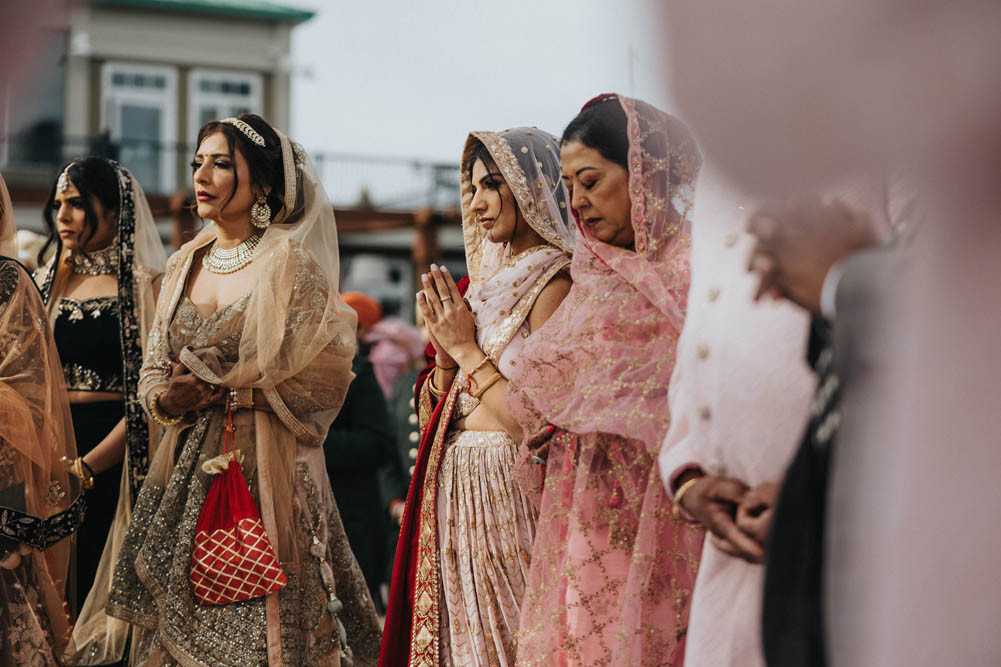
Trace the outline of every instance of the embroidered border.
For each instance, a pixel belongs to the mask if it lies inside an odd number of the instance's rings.
[[[440,599],[438,539],[437,532],[437,475],[442,455],[443,445],[456,399],[458,395],[459,383],[453,382],[442,411],[438,428],[433,441],[425,476],[418,520],[419,524],[417,563],[415,575],[413,619],[410,642],[410,667],[439,667],[439,645]]]
[[[46,549],[74,533],[83,522],[86,506],[84,497],[81,493],[68,508],[46,519],[0,505],[0,536],[6,537],[42,550]]]

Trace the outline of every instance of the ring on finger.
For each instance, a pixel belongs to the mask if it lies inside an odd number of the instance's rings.
[[[452,300],[454,298],[450,295],[447,295],[439,297],[439,300],[442,301]]]

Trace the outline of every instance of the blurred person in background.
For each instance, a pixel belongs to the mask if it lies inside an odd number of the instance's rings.
[[[435,360],[418,379],[418,405],[422,434],[398,545],[380,663],[386,667],[407,664],[513,664],[515,657],[519,615],[535,533],[536,509],[514,481],[513,471],[521,429],[504,404],[508,377],[524,360],[520,350],[531,333],[538,330],[561,303],[571,284],[566,274],[573,238],[569,224],[567,191],[561,180],[558,139],[543,131],[525,127],[499,132],[472,132],[461,151],[460,178],[463,235],[469,279],[456,284],[447,270],[432,264],[417,300],[431,339]]]
[[[323,446],[327,471],[348,539],[378,609],[383,609],[380,585],[384,579],[384,557],[387,534],[391,532],[388,516],[384,507],[379,474],[393,459],[393,431],[384,396],[378,382],[372,365],[360,345],[352,364],[354,376],[340,411],[329,429]],[[376,325],[381,315],[381,308],[374,299],[358,292],[345,292],[341,298],[358,313],[358,335],[359,341]]]
[[[526,665],[681,665],[689,606],[704,534],[674,516],[655,462],[670,423],[668,390],[689,287],[690,213],[702,156],[684,123],[644,102],[615,95],[603,95],[588,102],[566,128],[562,140],[562,173],[579,231],[571,268],[573,287],[559,309],[526,342],[508,392],[507,405],[526,435],[517,462],[525,470],[519,481],[539,502],[539,518],[519,627],[518,663]]]
[[[760,621],[764,539],[752,537],[738,527],[737,510],[753,486],[780,481],[801,432],[813,383],[804,360],[808,317],[790,304],[754,303],[756,281],[745,271],[754,238],[744,232],[754,200],[706,165],[699,177],[692,224],[692,282],[670,390],[671,424],[659,455],[660,474],[684,517],[701,525],[707,531],[693,597],[684,663],[690,667],[763,667]],[[759,514],[769,509],[760,505]]]
[[[848,263],[832,262],[825,242],[790,243],[803,225],[822,232],[852,215],[807,201],[771,213],[763,250],[779,295],[822,301],[826,290],[834,306],[833,363],[839,373],[840,409],[827,412],[838,429],[828,477],[798,479],[800,503],[828,484],[820,590],[827,661],[834,665],[994,665],[1001,661],[1001,644],[994,621],[1001,615],[1001,593],[996,574],[1001,541],[991,510],[1001,505],[1001,493],[995,479],[1001,458],[996,442],[1001,423],[996,385],[1001,369],[995,333],[1001,328],[998,202],[1001,91],[992,80],[1001,63],[1001,5],[981,0],[800,3],[788,1],[751,5],[730,0],[670,0],[665,23],[675,97],[697,123],[700,137],[734,179],[780,201],[816,190],[837,177],[894,161],[914,186],[913,229],[884,253],[861,254]],[[791,652],[789,660],[767,657],[770,665],[822,663]],[[956,517],[988,517],[975,526]],[[836,248],[856,247],[850,236]]]
[[[83,484],[90,478],[77,455],[70,412],[61,365],[42,299],[28,272],[16,261],[17,249],[12,207],[4,180],[0,176],[0,665],[14,667],[61,666],[64,652],[72,653],[72,615],[67,598],[67,583],[71,576],[72,536],[84,518]]]
[[[75,628],[77,649],[88,654],[88,664],[110,664],[121,659],[128,627],[106,617],[103,610],[111,585],[111,574],[137,495],[147,473],[156,426],[148,421],[139,401],[138,376],[154,314],[155,302],[166,260],[143,189],[127,169],[103,158],[85,157],[66,164],[53,184],[42,215],[50,236],[39,253],[39,260],[53,247],[52,258],[34,274],[45,300],[65,375],[78,450],[93,487],[88,493],[89,517],[76,536],[76,585],[72,605],[81,616]],[[92,652],[91,640],[103,647]]]
[[[426,340],[417,327],[398,318],[384,316],[363,336],[362,341],[369,346],[368,357],[374,368],[379,384],[388,399],[392,392],[395,382],[401,375],[410,373],[415,367],[423,366]]]

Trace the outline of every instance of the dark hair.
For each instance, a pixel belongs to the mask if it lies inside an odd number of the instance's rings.
[[[561,146],[574,141],[596,150],[606,159],[628,170],[628,155],[627,118],[617,97],[609,97],[593,104],[581,111],[565,128],[561,141]]]
[[[256,144],[239,129],[230,124],[217,120],[210,121],[201,127],[197,136],[197,143],[199,147],[205,138],[216,133],[222,133],[226,139],[230,153],[234,155],[237,149],[247,162],[252,187],[256,187],[262,194],[268,186],[272,189],[267,195],[267,202],[274,218],[284,205],[285,178],[282,151],[278,135],[266,121],[256,114],[242,113],[237,118],[251,126],[265,141],[265,148]],[[223,210],[235,194],[239,186],[239,180],[234,164],[233,173],[234,182],[233,191],[222,205]]]
[[[489,172],[491,167],[497,168],[496,162],[485,145],[481,141],[477,141],[477,146],[471,155],[468,163],[469,177],[472,181],[472,172],[474,164],[478,160],[482,161]],[[513,232],[517,230],[518,218],[521,214],[520,210],[516,202],[515,211],[516,218]],[[502,196],[500,200],[501,206],[498,215],[503,213],[504,200]],[[501,175],[502,181],[506,183],[506,179]]]
[[[481,141],[477,141],[477,145],[468,162],[469,176],[471,180],[472,174],[473,166],[477,160],[481,160],[488,169],[492,166],[496,166],[495,160],[486,147]]]
[[[120,194],[117,170],[106,160],[99,157],[89,156],[70,162],[59,171],[60,177],[65,170],[70,181],[80,193],[85,217],[78,244],[81,253],[86,254],[82,249],[96,232],[99,223],[93,203],[95,199],[108,211],[118,213],[120,206]],[[57,238],[56,224],[54,219],[55,203],[59,177],[53,184],[42,214],[48,236],[38,255],[38,261],[40,265],[45,255]]]

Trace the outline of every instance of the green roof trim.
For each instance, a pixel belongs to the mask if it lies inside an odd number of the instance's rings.
[[[315,13],[311,11],[294,8],[263,0],[91,0],[92,4],[154,9],[181,12],[201,12],[260,19],[298,23],[311,19]]]

